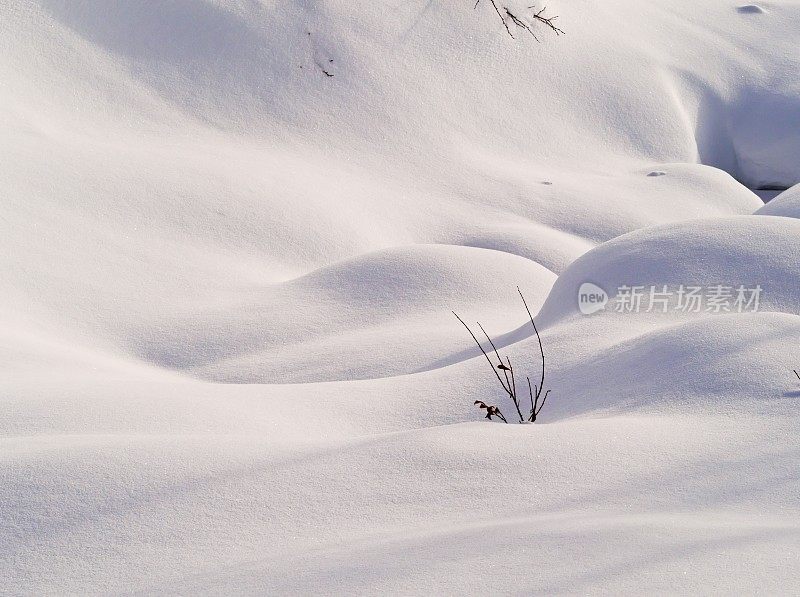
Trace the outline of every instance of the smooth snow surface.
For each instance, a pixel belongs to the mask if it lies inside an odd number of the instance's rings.
[[[777,195],[766,205],[759,209],[756,213],[762,215],[768,215],[790,217],[800,219],[800,184],[799,184]]]
[[[547,8],[567,34],[508,37],[489,3],[362,0],[6,0],[0,7],[0,404],[0,594],[354,594],[799,593],[800,535],[800,361],[800,185],[800,120],[800,1],[773,0],[754,6],[715,1],[554,0]],[[492,372],[451,311],[484,326],[515,364],[538,380],[538,346],[515,288],[522,288],[543,335],[551,394],[536,426],[483,421],[474,400],[496,403],[511,417]],[[683,312],[672,297],[665,311],[616,312],[620,286],[761,288],[758,312]],[[584,282],[607,292],[607,308],[586,317],[577,307]],[[750,188],[787,188],[766,205]]]

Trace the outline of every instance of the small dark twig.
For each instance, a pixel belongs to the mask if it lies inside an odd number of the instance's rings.
[[[535,423],[538,416],[545,404],[547,398],[551,390],[547,390],[545,393],[541,403],[537,410],[536,406],[538,402],[538,397],[535,398],[536,402],[534,403],[534,407],[529,421]]]
[[[538,42],[540,42],[538,38],[534,33],[530,25],[526,23],[521,20],[506,7],[504,9],[507,15],[516,26],[525,30]]]
[[[516,395],[516,389],[513,374],[513,370],[509,360],[507,366],[504,362],[491,338],[479,322],[477,324],[491,346],[498,360],[499,364],[495,365],[469,326],[453,311],[453,313],[456,317],[468,331],[490,365],[497,379],[505,393],[510,397],[515,406],[520,418],[520,422],[524,422],[524,418],[519,408],[519,402]],[[498,370],[504,371],[505,383],[499,374]],[[511,371],[511,377],[508,376]],[[490,419],[492,417],[486,416]]]
[[[490,337],[479,321],[477,324],[493,351],[498,363],[494,363],[489,354],[470,327],[453,311],[454,315],[466,329],[490,365],[495,376],[504,392],[510,397],[518,414],[520,423],[525,423],[526,419],[521,410],[521,401],[517,393],[515,372],[509,356],[503,357]],[[517,286],[518,292],[522,300],[538,340],[540,351],[542,366],[540,385],[532,385],[529,377],[526,377],[531,407],[527,422],[535,422],[546,402],[550,389],[542,395],[545,378],[545,359],[542,342],[531,312],[521,291]],[[500,417],[504,422],[509,423],[496,407],[487,405],[481,401],[476,401],[475,404],[488,411],[486,418],[491,420],[492,416]],[[503,372],[503,378],[499,374],[498,370]]]
[[[547,8],[544,7],[532,15],[535,20],[542,23],[548,27],[556,33],[556,35],[565,34],[565,32],[556,26],[553,21],[559,17],[556,15],[552,17],[544,17],[543,14]],[[535,7],[530,5],[529,9],[533,9]]]
[[[484,329],[480,322],[477,322],[477,324],[483,333],[489,343],[492,347],[497,358],[498,358],[499,364],[497,368],[503,371],[505,377],[506,383],[503,387],[507,393],[511,394],[510,390],[511,386],[509,380],[508,374],[508,370],[503,363],[502,359],[499,354],[496,347],[491,339]]]
[[[540,383],[536,388],[535,400],[533,401],[530,421],[535,422],[536,417],[541,410],[541,406],[537,412],[536,408],[543,389],[545,378],[545,359],[542,342],[537,328],[530,310],[524,297],[519,287],[517,287],[518,292],[522,300],[537,338],[540,350],[541,360],[542,365]],[[542,407],[546,398],[546,394],[542,403]]]
[[[466,323],[453,311],[454,316],[458,319],[467,330],[470,334],[490,365],[498,380],[503,388],[508,392],[502,380],[497,372],[493,363],[481,344],[475,335]]]
[[[508,369],[510,373],[511,376],[512,390],[513,395],[516,396],[516,389],[513,366],[511,366],[510,359],[509,357],[505,357],[508,365]]]
[[[489,0],[509,36],[515,38],[508,23],[509,20],[517,27],[526,31],[538,41],[539,40],[532,28],[531,24],[526,21],[526,17],[513,13],[506,5],[499,6],[496,0]],[[566,33],[554,24],[554,20],[559,17],[556,16],[550,17],[543,16],[547,7],[544,7],[529,16],[535,21],[543,24],[558,35]],[[473,9],[477,8],[481,0],[476,0]],[[528,10],[534,9],[534,6],[529,6]]]
[[[509,371],[511,376],[511,388],[510,397],[511,397],[519,417],[520,422],[524,422],[524,418],[520,409],[520,402],[517,396],[516,387],[513,368],[511,365],[510,358],[506,357],[507,362]]]
[[[489,0],[501,21],[507,32],[510,37],[514,38],[514,37],[504,17],[495,1],[496,0]],[[477,0],[473,8],[476,9],[481,0]]]
[[[323,65],[318,62],[315,61],[316,66],[320,69],[322,73],[328,77],[334,77],[334,74],[333,74],[326,69]],[[333,62],[331,59],[329,62]]]
[[[795,374],[798,378],[799,380],[800,378],[800,374],[797,370],[793,370]]]
[[[531,407],[529,421],[533,422],[532,421],[536,412],[536,405],[532,388],[529,377],[526,378],[528,384]]]

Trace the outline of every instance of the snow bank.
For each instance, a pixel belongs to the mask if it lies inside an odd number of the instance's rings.
[[[667,286],[675,293],[680,287],[697,286],[708,288],[717,285],[752,288],[759,286],[763,289],[760,299],[760,309],[800,314],[800,273],[784,256],[800,254],[800,226],[792,219],[742,216],[734,218],[703,219],[645,229],[621,236],[598,247],[577,260],[559,277],[539,315],[544,324],[549,326],[561,318],[579,315],[578,300],[581,285],[588,281],[604,289],[613,303],[620,287],[640,286],[647,289]],[[674,310],[674,295],[666,317],[671,318],[684,315]],[[616,314],[609,306],[602,314],[612,316]],[[657,305],[652,314],[658,315],[664,308]],[[618,317],[626,317],[628,313],[620,313]]]
[[[795,186],[781,193],[774,198],[766,205],[756,211],[756,214],[761,215],[780,216],[796,218],[800,218],[800,184]]]
[[[741,180],[753,188],[787,188],[800,182],[800,141],[797,134],[800,127],[800,87],[794,75],[787,73],[777,83],[777,90],[752,90],[742,95],[732,113],[731,129],[733,133],[733,145],[738,161]]]
[[[708,592],[793,592],[800,550],[797,391],[798,290],[799,223],[791,189],[766,206],[746,186],[796,184],[800,4],[773,0],[757,10],[722,2],[556,2],[547,6],[567,35],[510,39],[488,3],[238,0],[10,0],[0,5],[0,373],[0,576],[8,593],[445,593]],[[537,427],[481,423],[472,401],[487,400],[510,412],[485,361],[449,310],[482,322],[520,369],[538,375],[538,348],[516,293],[519,284],[539,315],[552,394]],[[759,313],[577,313],[577,291],[585,280],[611,291],[620,284],[764,285]]]

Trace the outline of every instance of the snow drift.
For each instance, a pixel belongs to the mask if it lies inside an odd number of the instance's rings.
[[[0,576],[8,593],[500,593],[797,591],[798,388],[790,369],[800,367],[797,186],[765,205],[748,187],[789,187],[800,182],[799,2],[784,0],[749,6],[723,2],[574,1],[547,5],[567,35],[509,38],[489,3],[244,0],[9,0],[0,7],[0,292],[0,443]],[[481,424],[473,400],[503,403],[491,371],[451,313],[482,322],[518,365],[536,376],[538,348],[515,290],[520,285],[541,324],[551,397],[536,427]],[[578,313],[577,290],[587,280],[613,294],[619,285],[762,285],[758,312]]]

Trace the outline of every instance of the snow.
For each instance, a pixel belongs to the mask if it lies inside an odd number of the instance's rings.
[[[778,194],[766,205],[760,208],[756,213],[760,215],[781,216],[787,217],[800,218],[800,184],[793,187]]]
[[[800,462],[797,447],[800,355],[800,95],[800,1],[786,0],[743,6],[725,2],[554,1],[547,6],[567,35],[509,38],[489,3],[235,0],[8,0],[0,8],[0,405],[0,592],[11,594],[121,593],[238,594],[794,593],[798,591]],[[518,368],[537,376],[538,345],[515,287],[523,290],[542,334],[551,394],[536,426],[483,421],[473,402],[481,399],[511,411],[483,357],[451,312],[484,326]],[[673,294],[667,311],[616,312],[625,285],[762,288],[758,311],[682,312]],[[609,294],[606,307],[587,317],[578,310],[579,288],[588,281]],[[787,188],[765,204],[753,190]]]
[[[766,12],[764,8],[758,5],[744,5],[737,7],[737,11],[744,14],[763,14]]]

